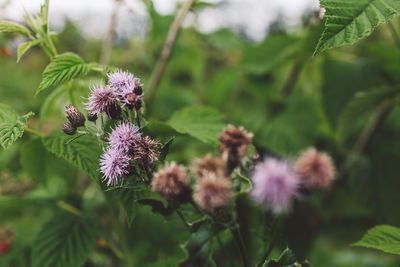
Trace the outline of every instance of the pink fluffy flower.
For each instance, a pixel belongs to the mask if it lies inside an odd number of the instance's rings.
[[[255,168],[252,179],[254,184],[254,187],[250,194],[255,201],[259,203],[266,204],[268,208],[272,210],[273,213],[278,214],[283,213],[289,210],[293,198],[297,195],[297,191],[299,187],[299,179],[288,163],[285,161],[272,158],[268,158],[263,162],[259,163]]]
[[[142,86],[140,83],[140,79],[134,77],[134,75],[128,72],[122,72],[121,70],[117,70],[116,72],[108,74],[109,84],[114,90],[117,95],[118,99],[122,104],[124,106],[126,106],[131,109],[135,108],[138,109],[141,107],[141,102],[143,95]]]
[[[116,99],[117,101],[117,97],[112,88],[111,88],[107,86],[105,87],[101,86],[99,87],[94,87],[91,89],[91,93],[88,99],[87,108],[92,114],[96,114],[97,115],[101,113],[108,113],[117,106]]]
[[[118,94],[124,88],[133,86],[135,81],[134,75],[128,72],[123,72],[120,70],[118,70],[112,73],[108,73],[107,75],[109,83],[114,89]]]
[[[141,134],[139,132],[139,128],[132,124],[128,122],[123,122],[119,124],[112,131],[109,136],[109,142],[110,146],[114,149],[120,150],[125,153],[127,153],[131,150],[133,145],[141,138]]]
[[[103,175],[103,180],[107,182],[107,186],[114,185],[118,183],[118,178],[129,173],[129,157],[125,155],[122,151],[112,148],[108,148],[102,155],[100,159],[100,170]]]

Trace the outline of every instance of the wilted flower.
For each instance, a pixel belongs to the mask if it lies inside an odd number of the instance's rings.
[[[211,154],[207,154],[204,158],[198,159],[195,162],[195,173],[199,176],[197,177],[202,177],[206,175],[210,172],[215,174],[218,177],[222,177],[226,176],[225,171],[225,164],[223,160],[219,157],[216,157]]]
[[[62,129],[65,134],[72,135],[76,134],[77,130],[76,127],[72,126],[71,123],[64,123],[62,127]]]
[[[272,158],[268,158],[264,161],[256,165],[252,180],[254,185],[253,189],[250,193],[253,199],[258,203],[267,204],[267,207],[271,209],[273,213],[278,214],[287,211],[290,207],[293,197],[297,195],[297,191],[299,187],[299,179],[288,163],[289,162]]]
[[[207,175],[197,181],[194,190],[193,198],[198,205],[203,209],[207,211],[212,211],[216,208],[223,207],[228,205],[232,196],[231,188],[231,184],[230,180],[223,178],[218,177],[213,173],[208,173]]]
[[[96,114],[97,115],[101,113],[106,113],[110,115],[110,113],[116,113],[112,111],[118,106],[117,101],[116,103],[117,97],[111,87],[106,86],[106,87],[100,86],[102,87],[93,87],[91,90],[91,94],[88,99],[87,108],[92,114]]]
[[[316,189],[320,189],[328,187],[334,179],[335,175],[335,168],[331,158],[328,154],[319,152],[314,148],[309,148],[301,154],[294,164],[294,169],[299,176],[306,187]]]
[[[69,105],[65,107],[65,114],[66,118],[70,121],[71,125],[75,127],[79,127],[84,126],[85,122],[85,118],[83,114],[76,108],[72,105]]]
[[[124,175],[129,174],[129,160],[131,159],[120,150],[114,149],[109,147],[102,155],[100,159],[100,170],[103,174],[103,180],[105,180],[108,186],[116,184],[118,182],[118,178]]]
[[[145,137],[139,138],[135,143],[130,153],[133,155],[133,159],[139,162],[141,165],[148,166],[158,159],[158,157],[160,154],[158,150],[159,143],[151,139],[151,138],[147,136]]]
[[[87,113],[87,117],[89,121],[95,122],[97,120],[98,116],[97,114],[90,111]]]
[[[156,173],[154,175],[151,186],[154,191],[160,193],[164,198],[168,198],[172,196],[177,196],[183,192],[189,183],[189,179],[186,168],[184,166],[176,164],[177,163],[173,162],[166,165]]]
[[[113,129],[109,136],[109,143],[113,149],[122,150],[120,151],[127,153],[131,150],[134,144],[140,139],[141,139],[141,135],[139,132],[139,128],[129,122],[122,122]]]

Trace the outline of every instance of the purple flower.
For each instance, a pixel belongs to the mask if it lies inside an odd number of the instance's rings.
[[[110,146],[114,149],[120,150],[125,153],[128,153],[131,149],[134,144],[141,138],[141,134],[139,132],[139,128],[132,124],[128,122],[122,122],[113,129],[109,136],[109,142]]]
[[[106,181],[107,185],[108,186],[117,184],[118,178],[124,175],[129,173],[129,157],[125,155],[122,151],[112,148],[108,148],[102,155],[100,159],[100,170],[103,175],[103,180]]]
[[[141,100],[143,95],[142,86],[140,83],[140,79],[134,77],[134,75],[128,72],[122,72],[121,70],[117,70],[116,72],[108,74],[109,83],[112,87],[117,95],[119,101],[121,102],[123,106],[128,106],[128,108],[132,109],[134,108],[139,109],[141,105]]]
[[[117,70],[116,72],[107,74],[110,86],[111,84],[114,89],[115,89],[116,93],[120,93],[121,90],[125,88],[134,87],[135,80],[134,75],[128,72],[122,72],[121,70]]]
[[[277,214],[285,212],[289,210],[293,197],[297,195],[297,191],[299,187],[299,179],[288,163],[285,161],[272,158],[268,158],[263,162],[259,163],[255,168],[252,179],[254,184],[254,188],[250,193],[253,199],[257,202],[265,204],[271,209],[273,213]]]
[[[117,97],[112,89],[108,86],[105,87],[102,86],[98,87],[94,87],[91,89],[91,93],[88,99],[87,108],[92,114],[109,113],[110,108],[114,107],[118,104],[116,103]]]

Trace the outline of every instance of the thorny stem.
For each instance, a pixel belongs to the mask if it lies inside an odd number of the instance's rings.
[[[243,240],[239,229],[239,225],[235,224],[237,225],[231,226],[229,228],[232,234],[239,249],[242,260],[244,267],[250,267],[250,266],[247,259],[246,252]]]
[[[35,130],[31,129],[27,127],[25,127],[24,130],[25,132],[29,132],[29,133],[40,137],[43,138],[44,136],[43,134]]]
[[[164,46],[159,59],[153,72],[151,76],[148,88],[145,95],[145,101],[147,106],[151,106],[148,104],[151,102],[154,95],[157,87],[161,79],[169,58],[177,39],[180,29],[185,17],[196,0],[186,0],[179,11],[173,22],[171,26],[164,44]]]
[[[396,45],[400,51],[400,38],[392,22],[390,20],[388,23],[388,26],[392,34],[394,40],[396,44]]]

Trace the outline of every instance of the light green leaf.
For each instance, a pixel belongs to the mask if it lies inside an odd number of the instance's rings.
[[[43,143],[47,150],[62,158],[71,163],[77,167],[83,170],[90,176],[98,182],[99,174],[98,170],[99,168],[99,160],[101,152],[101,149],[96,138],[92,136],[86,135],[80,137],[70,142],[71,139],[76,137],[74,136],[72,137],[65,134],[57,134],[59,135],[49,136],[42,139]]]
[[[181,133],[188,134],[206,143],[216,145],[218,142],[218,135],[221,131],[225,125],[222,120],[224,116],[217,111],[211,108],[207,107],[189,107],[175,112],[168,122],[177,132]]]
[[[356,246],[360,246],[370,248],[374,248],[389,253],[400,255],[400,228],[388,225],[379,225],[371,229],[364,235],[362,239],[353,245]]]
[[[44,225],[42,229],[39,233],[33,245],[32,256],[32,267],[67,267],[74,266],[78,267],[84,264],[89,254],[94,247],[96,236],[95,225],[89,218],[77,216],[70,214],[58,214]]]
[[[39,44],[40,42],[39,40],[35,40],[33,41],[29,41],[24,43],[19,46],[18,51],[17,62],[19,62],[22,56],[32,47]]]
[[[7,148],[19,138],[23,135],[24,129],[27,125],[27,120],[35,114],[31,112],[23,116],[19,116],[11,107],[0,103],[0,142],[1,146],[5,149]]]
[[[325,29],[314,53],[316,55],[327,49],[353,44],[364,37],[368,36],[380,23],[387,22],[396,15],[400,15],[400,2],[397,0],[320,0],[320,6],[326,9],[325,16],[327,18],[326,22]]]
[[[43,90],[48,88],[52,86],[55,86],[70,80],[77,77],[85,75],[89,72],[90,68],[79,56],[73,53],[68,52],[68,53],[61,54],[53,58],[52,62],[46,67],[44,71],[42,76],[42,80],[38,88],[37,87],[36,95]]]
[[[0,32],[13,32],[20,33],[28,37],[32,36],[30,34],[29,28],[28,30],[25,26],[24,26],[20,24],[8,21],[1,21],[0,24]]]
[[[49,4],[49,0],[45,0],[45,2],[42,6],[41,4],[40,18],[41,16],[41,23],[43,31],[46,33],[48,32],[48,20]]]

